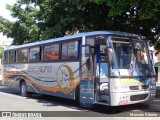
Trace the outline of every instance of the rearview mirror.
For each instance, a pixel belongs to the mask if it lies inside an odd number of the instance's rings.
[[[111,49],[112,45],[111,37],[107,37],[106,40],[106,45],[109,49],[110,47]]]

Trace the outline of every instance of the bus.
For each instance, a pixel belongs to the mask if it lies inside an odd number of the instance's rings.
[[[155,88],[156,80],[152,57],[149,48],[149,44],[144,36],[124,32],[112,31],[94,31],[92,32],[79,33],[72,35],[53,39],[40,41],[16,46],[9,46],[5,48],[3,60],[3,79],[2,84],[10,88],[18,89],[22,96],[27,96],[29,92],[50,95],[74,100],[78,100],[81,106],[88,109],[93,107],[93,105],[98,104],[109,106],[117,106],[126,105],[144,102],[149,102],[153,100],[155,96],[156,86]]]

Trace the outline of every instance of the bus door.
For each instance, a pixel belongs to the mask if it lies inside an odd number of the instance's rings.
[[[93,104],[94,102],[94,78],[95,80],[93,69],[93,58],[91,53],[91,49],[89,45],[88,47],[87,45],[85,46],[81,46],[81,57],[80,66],[81,64],[80,71],[80,102],[82,103]]]
[[[96,90],[95,96],[96,94],[95,98],[97,102],[103,102],[107,104],[109,104],[110,100],[109,102],[110,98],[109,100],[110,93],[109,95],[110,91],[109,93],[109,81],[108,77],[109,73],[109,62],[108,49],[106,45],[104,44],[100,45],[97,45],[96,50],[96,80],[95,84]]]

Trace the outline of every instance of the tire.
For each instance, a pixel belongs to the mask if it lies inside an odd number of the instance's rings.
[[[20,88],[21,96],[26,97],[28,96],[27,87],[25,82],[23,81],[20,86]]]
[[[82,108],[90,110],[93,109],[94,105],[92,104],[80,102],[80,105]]]

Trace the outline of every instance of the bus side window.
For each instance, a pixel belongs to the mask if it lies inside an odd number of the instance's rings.
[[[17,50],[17,62],[24,62],[28,61],[28,49],[20,49],[22,50]]]
[[[53,45],[48,45],[44,46],[44,48],[43,51],[44,49],[43,55],[43,59],[47,61],[54,61],[59,59],[59,44],[51,44]]]
[[[108,62],[108,58],[107,49],[106,45],[100,45],[100,60],[103,62]]]
[[[9,51],[9,63],[12,63],[16,62],[16,54],[15,50],[11,50],[13,51]]]
[[[8,63],[8,52],[4,52],[3,63]]]
[[[67,60],[78,59],[78,41],[74,41],[72,42],[62,43],[62,48],[61,59],[63,60]]]
[[[35,48],[30,48],[29,57],[29,61],[40,61],[41,55],[40,47],[33,47]]]

